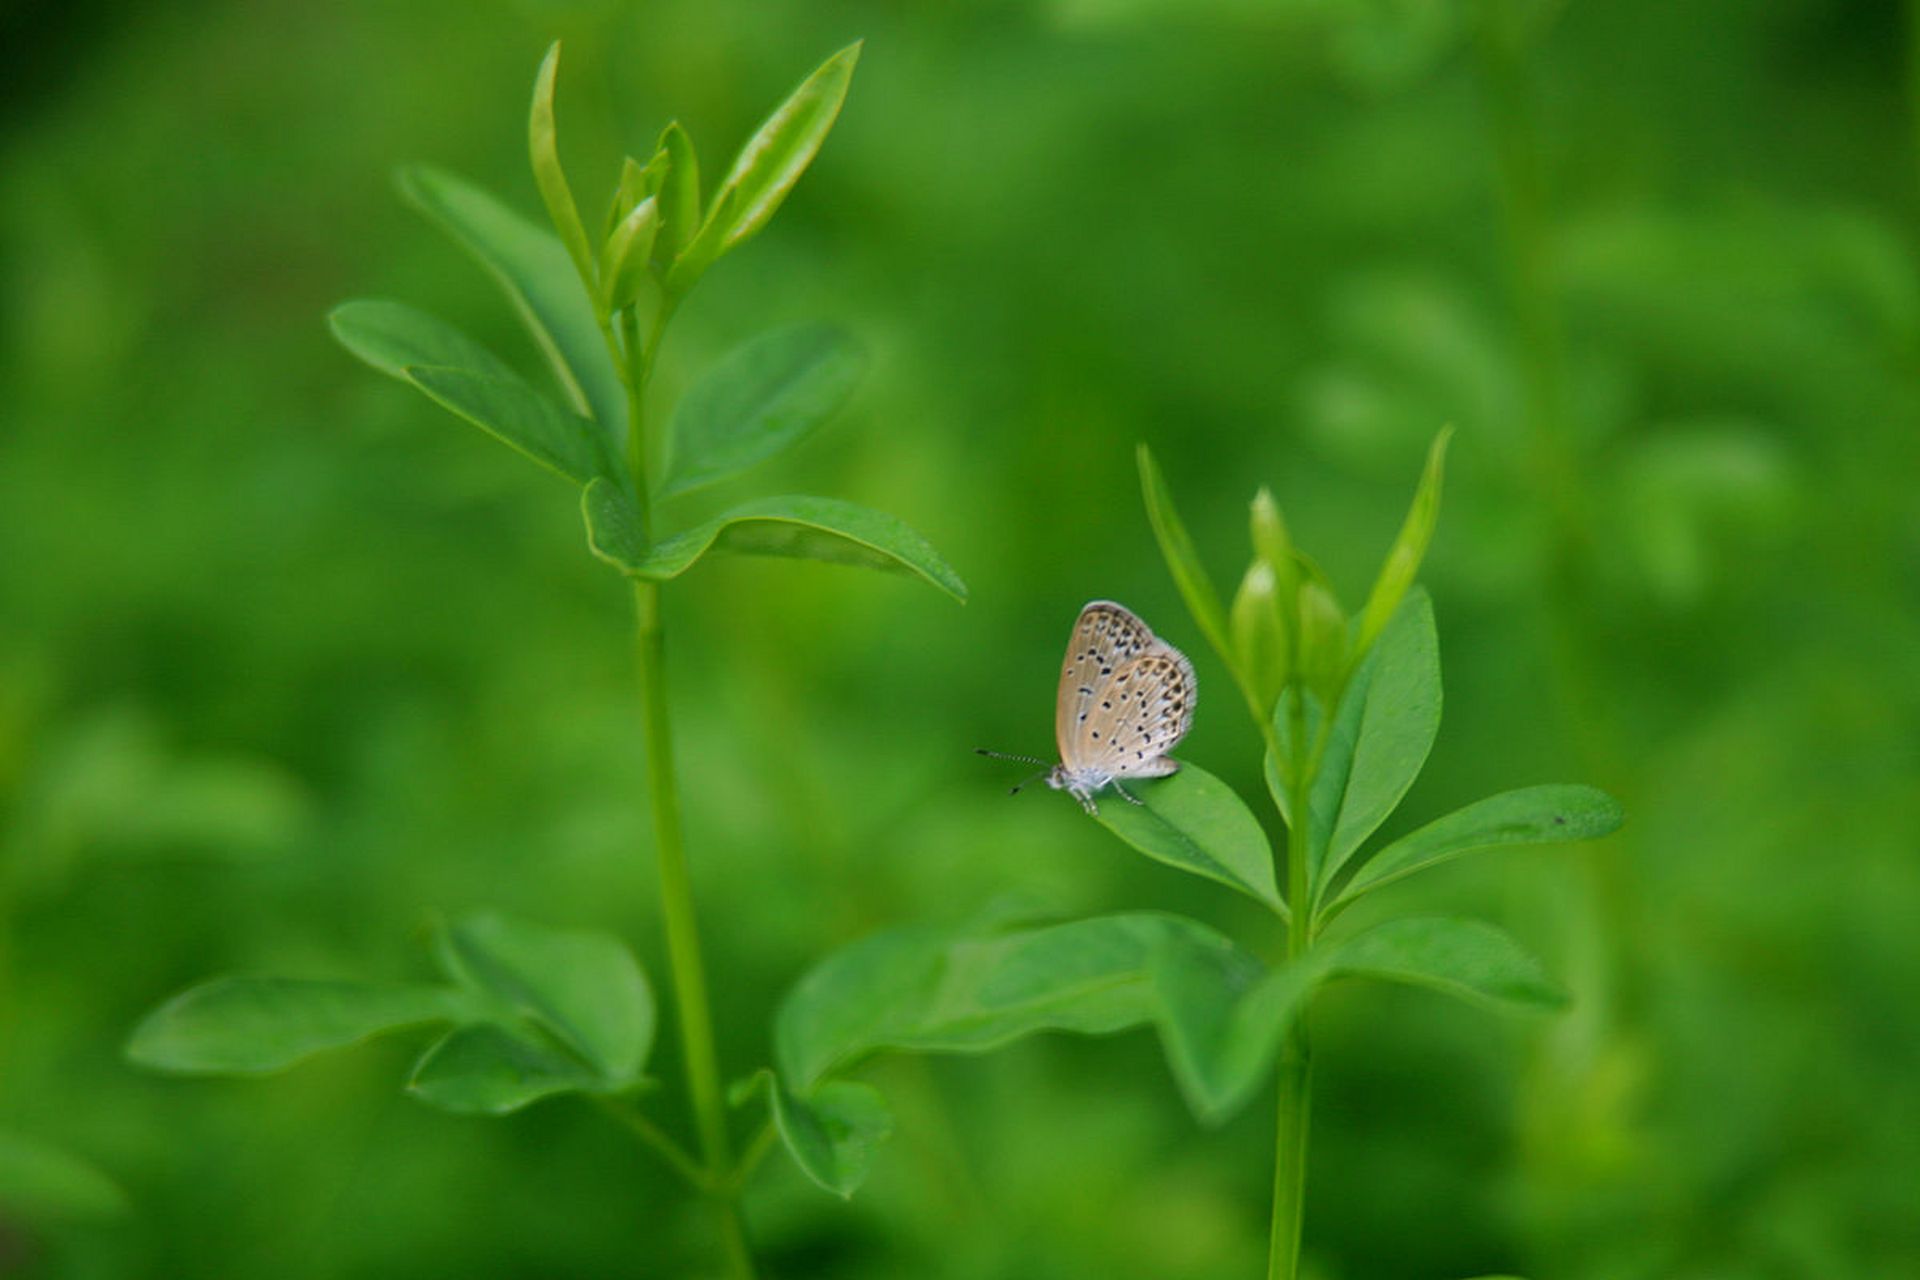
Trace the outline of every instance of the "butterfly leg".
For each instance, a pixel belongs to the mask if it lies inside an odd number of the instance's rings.
[[[1115,791],[1131,804],[1138,806],[1144,805],[1142,801],[1126,790],[1117,780],[1112,784]]]
[[[1097,805],[1090,791],[1074,789],[1070,792],[1079,802],[1086,813],[1096,817],[1098,813]]]

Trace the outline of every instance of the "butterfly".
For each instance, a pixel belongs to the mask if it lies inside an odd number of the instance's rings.
[[[1096,600],[1083,607],[1075,623],[1062,669],[1056,704],[1056,737],[1060,758],[1057,765],[1042,759],[977,749],[980,754],[1048,766],[1043,778],[1051,789],[1068,791],[1090,815],[1098,812],[1094,795],[1110,785],[1132,804],[1142,803],[1121,785],[1122,779],[1167,777],[1180,766],[1168,754],[1191,729],[1196,699],[1196,677],[1191,663],[1180,651],[1159,638],[1131,611],[1112,601]]]

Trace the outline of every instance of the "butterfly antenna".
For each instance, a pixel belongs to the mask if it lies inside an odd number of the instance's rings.
[[[1009,795],[1016,795],[1027,786],[1047,775],[1052,769],[1051,762],[1032,756],[998,752],[983,748],[975,748],[976,753],[992,758],[1009,760],[1043,766],[1039,772],[1030,776],[1009,789]]]

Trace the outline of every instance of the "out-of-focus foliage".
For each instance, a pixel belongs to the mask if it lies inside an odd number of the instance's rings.
[[[970,6],[697,2],[141,6],[94,2],[6,19],[0,166],[0,1269],[28,1276],[681,1276],[705,1261],[710,1225],[603,1116],[565,1099],[486,1123],[419,1109],[391,1088],[431,1030],[239,1086],[142,1076],[120,1055],[127,1028],[162,996],[216,971],[422,980],[433,922],[493,907],[559,928],[614,931],[660,973],[623,597],[541,475],[342,354],[321,319],[340,296],[404,297],[448,317],[528,378],[541,364],[486,281],[392,195],[396,166],[426,160],[539,210],[524,158],[526,85],[550,38],[567,38],[562,155],[576,184],[652,147],[671,109],[720,156],[828,49],[868,41],[834,140],[753,251],[716,264],[662,356],[661,378],[684,389],[743,331],[834,317],[874,354],[849,410],[752,480],[910,513],[972,587],[964,612],[900,579],[738,560],[685,580],[673,620],[690,834],[731,1073],[771,1060],[765,1014],[815,955],[886,925],[965,920],[1010,890],[1078,915],[1167,906],[1250,938],[1276,928],[1261,903],[1126,853],[1052,793],[1009,799],[974,744],[1045,750],[1061,639],[1085,599],[1120,598],[1195,658],[1205,698],[1184,754],[1252,797],[1258,752],[1224,668],[1186,623],[1136,499],[1134,444],[1150,443],[1215,584],[1238,581],[1251,491],[1266,483],[1345,601],[1363,601],[1433,431],[1452,422],[1445,509],[1422,572],[1440,618],[1448,706],[1429,766],[1381,835],[1389,841],[1488,791],[1572,776],[1606,786],[1633,816],[1620,836],[1570,858],[1488,853],[1362,901],[1496,916],[1567,983],[1574,1005],[1553,1024],[1479,1022],[1420,994],[1337,988],[1322,1003],[1306,1252],[1322,1277],[1904,1275],[1920,1269],[1920,953],[1920,647],[1915,149],[1894,9],[1793,3],[1514,5],[1043,0]],[[995,1057],[879,1065],[896,1132],[850,1206],[770,1162],[747,1207],[772,1276],[1247,1277],[1263,1258],[1269,1114],[1196,1130],[1147,1032],[1110,1042],[1042,1037]],[[731,482],[686,498],[690,523],[741,502]],[[613,193],[581,190],[589,225]]]

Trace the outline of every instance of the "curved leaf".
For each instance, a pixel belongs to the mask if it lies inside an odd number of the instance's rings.
[[[827,324],[802,324],[764,333],[731,352],[688,392],[674,412],[670,433],[671,451],[660,494],[674,496],[732,477],[798,442],[842,407],[864,372],[865,362],[861,349],[843,329]]]
[[[592,255],[578,209],[558,156],[554,98],[561,43],[556,39],[550,46],[537,73],[529,116],[529,157],[534,176],[551,221],[584,287],[591,287],[596,275]]]
[[[1369,891],[1472,851],[1506,845],[1574,842],[1601,837],[1617,829],[1625,819],[1620,803],[1598,789],[1582,785],[1566,784],[1521,788],[1489,797],[1428,823],[1373,854],[1359,868],[1327,910],[1329,917]]]
[[[463,1114],[504,1115],[544,1098],[562,1092],[608,1092],[609,1081],[571,1056],[537,1045],[496,1025],[478,1024],[455,1029],[428,1049],[416,1065],[406,1089],[422,1101],[446,1111]]]
[[[1178,772],[1158,780],[1129,780],[1123,784],[1141,802],[1136,806],[1115,796],[1097,809],[1096,820],[1148,857],[1238,889],[1284,914],[1285,910],[1276,887],[1272,850],[1258,821],[1233,789],[1211,774],[1184,760]]]
[[[439,987],[277,978],[225,977],[191,988],[157,1008],[136,1029],[126,1050],[130,1059],[145,1067],[192,1074],[259,1074],[282,1070],[316,1053],[422,1023],[457,1019],[469,1010],[458,994]]]
[[[644,517],[631,494],[621,485],[603,476],[590,481],[582,493],[582,512],[587,528],[590,549],[595,556],[624,572],[633,573],[645,562],[648,549]]]
[[[703,226],[674,265],[668,282],[671,290],[681,293],[716,259],[760,230],[769,220],[816,155],[842,107],[862,45],[858,41],[831,56],[793,91],[745,144],[718,188]]]
[[[403,196],[479,261],[502,287],[551,365],[572,407],[596,420],[609,438],[617,443],[624,434],[626,407],[620,377],[604,344],[590,299],[560,241],[483,190],[451,174],[423,165],[403,169],[398,180]]]
[[[892,516],[840,500],[806,496],[782,496],[747,503],[701,525],[655,544],[643,561],[628,570],[637,576],[663,581],[680,575],[710,550],[820,560],[918,576],[961,602],[966,598],[966,585],[922,537]]]
[[[606,469],[592,423],[557,404],[514,375],[503,377],[459,368],[409,367],[404,371],[407,379],[435,402],[569,480],[583,485]]]
[[[803,1172],[820,1187],[848,1199],[869,1173],[877,1148],[892,1132],[892,1115],[880,1093],[866,1084],[849,1081],[827,1081],[803,1098],[790,1092],[777,1081],[770,1078],[767,1085],[774,1122],[785,1146]]]

